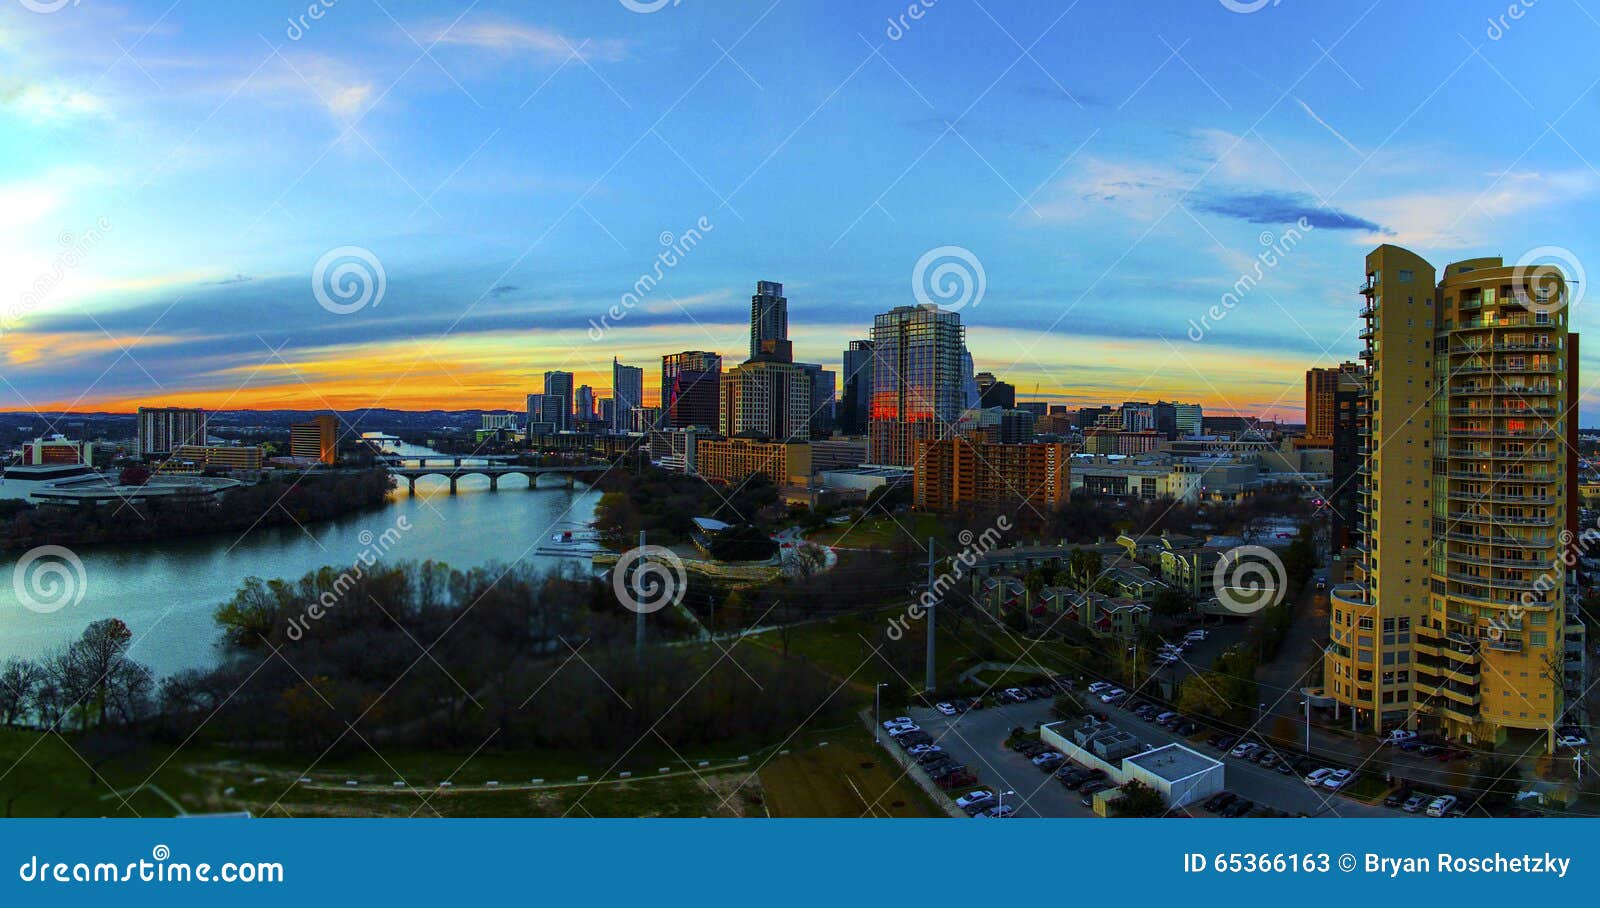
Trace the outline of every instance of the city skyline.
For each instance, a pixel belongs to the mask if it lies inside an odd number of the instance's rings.
[[[865,9],[835,9],[838,28],[817,29],[815,12],[783,4],[764,11],[709,1],[637,15],[619,5],[559,3],[537,11],[491,2],[442,15],[418,4],[328,7],[318,19],[295,23],[272,11],[221,14],[151,3],[0,12],[0,54],[16,80],[0,109],[9,136],[0,228],[1,410],[130,410],[140,403],[231,409],[518,408],[546,371],[572,371],[575,383],[608,389],[611,357],[645,368],[645,401],[658,399],[655,364],[664,353],[695,349],[743,360],[752,281],[784,283],[795,359],[841,372],[842,351],[884,310],[916,302],[911,277],[925,252],[957,245],[982,263],[987,293],[961,310],[975,364],[1016,387],[1018,398],[1077,406],[1131,399],[1195,400],[1209,411],[1301,420],[1304,369],[1335,366],[1357,347],[1359,300],[1347,281],[1351,262],[1377,243],[1396,243],[1441,262],[1497,254],[1510,261],[1555,242],[1581,267],[1593,248],[1595,171],[1577,150],[1593,142],[1591,81],[1547,72],[1540,59],[1576,59],[1599,28],[1580,15],[1545,8],[1499,28],[1473,11],[1428,10],[1438,31],[1461,36],[1388,55],[1384,80],[1363,74],[1355,60],[1401,41],[1382,15],[1273,5],[1252,15],[1155,3],[1134,16],[1110,7],[1015,11],[943,3],[901,23]],[[381,299],[343,315],[317,304],[310,280],[326,253],[352,246],[370,252],[384,271]],[[1478,149],[1480,103],[1492,104],[1515,148]],[[1135,37],[1113,51],[1089,37],[1104,30]],[[1585,422],[1600,414],[1600,399],[1583,388]],[[653,279],[634,307],[622,302],[644,275]],[[1578,305],[1572,330],[1586,332],[1590,316]]]

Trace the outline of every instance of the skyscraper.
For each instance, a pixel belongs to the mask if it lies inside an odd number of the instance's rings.
[[[756,292],[752,297],[750,323],[750,360],[765,359],[785,363],[793,361],[792,347],[787,334],[787,300],[781,283],[768,281],[758,281]]]
[[[161,408],[139,407],[137,411],[138,454],[142,457],[166,455],[185,445],[205,445],[207,432],[207,416],[204,410],[196,408],[165,407]]]
[[[544,394],[556,396],[561,402],[558,412],[550,413],[548,405],[543,415],[543,421],[553,423],[558,431],[570,430],[572,426],[572,414],[574,398],[574,373],[562,371],[548,371],[544,373]]]
[[[1190,437],[1202,434],[1203,420],[1203,410],[1201,405],[1196,404],[1176,403],[1174,407],[1176,434],[1180,437]]]
[[[630,432],[634,423],[633,411],[643,405],[643,368],[622,365],[614,356],[612,384],[613,418],[610,427],[612,432],[619,434]]]
[[[818,438],[828,438],[832,433],[835,421],[836,373],[823,369],[820,364],[798,364],[804,369],[810,381],[810,412],[809,417],[811,436]]]
[[[760,438],[776,441],[806,441],[811,435],[812,383],[810,375],[802,365],[764,360],[751,360],[723,373],[720,389],[718,431],[726,437]]]
[[[876,464],[913,466],[916,441],[937,439],[952,431],[965,407],[964,387],[970,380],[970,373],[964,374],[967,356],[959,313],[940,310],[936,305],[902,306],[876,316],[872,333],[874,372],[869,416],[870,458]]]
[[[986,409],[991,408],[1014,409],[1016,405],[1015,396],[1015,388],[1012,384],[998,380],[991,372],[980,372],[975,376],[980,397],[979,406]]]
[[[666,426],[672,428],[700,427],[713,430],[717,425],[722,367],[722,360],[719,354],[703,351],[687,351],[662,356],[661,402]]]
[[[838,410],[838,428],[846,435],[864,435],[867,430],[867,419],[871,396],[873,373],[873,344],[871,340],[852,340],[843,354],[843,391]]]
[[[1539,286],[1528,286],[1529,276],[1493,257],[1451,263],[1435,287],[1433,266],[1407,250],[1384,244],[1367,255],[1362,359],[1371,364],[1365,388],[1363,464],[1357,473],[1363,534],[1355,582],[1333,588],[1324,686],[1339,705],[1352,709],[1351,724],[1375,733],[1394,726],[1435,730],[1456,741],[1552,749],[1564,702],[1564,654],[1568,634],[1582,642],[1581,624],[1568,621],[1561,529],[1567,526],[1566,440],[1570,399],[1565,281],[1551,272],[1536,274]]]
[[[1326,443],[1332,440],[1335,418],[1335,395],[1340,385],[1341,376],[1346,373],[1362,374],[1363,368],[1356,363],[1344,362],[1337,368],[1314,368],[1306,371],[1305,412],[1306,435],[1308,439]]]
[[[574,422],[576,428],[582,428],[595,419],[595,399],[593,387],[589,385],[581,385],[576,390],[575,399]]]

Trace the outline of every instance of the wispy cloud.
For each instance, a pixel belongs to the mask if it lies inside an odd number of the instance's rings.
[[[461,22],[451,26],[442,25],[425,30],[423,41],[507,55],[530,55],[542,64],[559,63],[567,59],[576,51],[589,61],[615,62],[627,58],[628,44],[622,40],[572,37],[550,28],[506,20],[484,20],[472,22]]]
[[[1205,212],[1257,224],[1291,224],[1303,219],[1312,226],[1321,229],[1362,231],[1368,233],[1389,233],[1386,228],[1370,220],[1317,202],[1308,195],[1273,191],[1260,191],[1245,193],[1219,193],[1202,197],[1194,202],[1194,207]]]

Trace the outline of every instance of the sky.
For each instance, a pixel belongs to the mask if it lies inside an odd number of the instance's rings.
[[[976,365],[1016,385],[1019,397],[1077,405],[1160,399],[1201,402],[1209,411],[1302,419],[1305,369],[1355,358],[1363,255],[1380,242],[1407,246],[1437,265],[1477,256],[1556,262],[1576,280],[1600,251],[1600,25],[1579,2],[1424,2],[895,0],[596,0],[206,4],[192,1],[0,0],[0,410],[127,410],[143,403],[238,408],[516,408],[557,368],[607,394],[612,356],[645,368],[647,400],[655,395],[661,353],[705,348],[742,361],[755,281],[783,281],[797,360],[837,365],[847,341],[868,336],[873,314],[926,300],[959,305]],[[1600,417],[1596,343],[1584,359],[1583,422]],[[1594,327],[1579,284],[1571,314],[1574,331]]]

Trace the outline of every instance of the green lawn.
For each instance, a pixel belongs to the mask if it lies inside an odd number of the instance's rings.
[[[927,514],[900,514],[893,518],[880,516],[866,519],[857,523],[826,527],[809,535],[811,541],[827,545],[854,548],[885,548],[907,544],[925,545],[928,536],[942,534],[942,525],[937,517]]]

